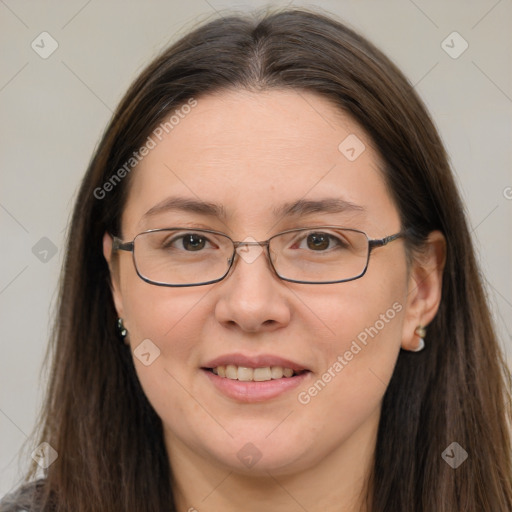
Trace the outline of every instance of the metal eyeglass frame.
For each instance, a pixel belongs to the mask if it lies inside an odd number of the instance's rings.
[[[198,229],[187,227],[174,227],[153,229],[142,232],[136,235],[132,241],[126,242],[111,234],[113,240],[112,251],[123,251],[132,252],[132,258],[134,266],[138,276],[144,281],[157,286],[174,287],[183,287],[200,286],[217,283],[223,280],[230,272],[234,265],[238,247],[243,246],[266,246],[268,259],[271,267],[275,275],[282,280],[295,283],[306,284],[332,284],[352,281],[361,278],[367,271],[371,253],[375,248],[382,247],[395,240],[406,236],[404,230],[380,239],[370,239],[366,233],[360,230],[338,226],[311,226],[313,227],[296,228],[284,231],[276,234],[264,241],[246,242],[233,240],[226,234],[218,231],[205,229]],[[224,275],[217,279],[204,282],[189,284],[170,284],[150,280],[141,274],[139,270],[135,258],[134,245],[137,237],[146,233],[166,231],[172,231],[170,230],[191,231],[201,233],[211,233],[223,236],[229,239],[233,245],[233,253],[231,257],[228,261],[229,265]],[[363,271],[357,276],[345,279],[333,281],[303,281],[286,278],[281,276],[275,268],[270,255],[269,245],[271,240],[276,237],[288,233],[293,232],[317,230],[318,229],[341,229],[364,234],[368,243],[368,249],[366,262]]]

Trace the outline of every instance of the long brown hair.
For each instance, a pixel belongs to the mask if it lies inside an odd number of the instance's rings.
[[[102,510],[147,511],[173,510],[172,477],[163,439],[161,421],[148,402],[137,379],[129,349],[118,340],[108,267],[102,253],[102,236],[107,231],[120,235],[120,219],[131,175],[114,182],[107,192],[98,192],[141,146],[158,123],[192,98],[229,88],[257,90],[288,88],[311,91],[328,98],[355,119],[367,131],[383,159],[385,179],[400,214],[403,229],[410,233],[407,248],[410,254],[421,247],[431,230],[442,230],[448,243],[440,310],[428,329],[427,348],[417,355],[402,350],[383,402],[373,468],[368,486],[367,509],[373,512],[413,511],[418,512],[504,512],[512,510],[512,480],[510,434],[510,376],[502,358],[483,289],[464,212],[443,145],[422,102],[400,70],[373,45],[332,17],[301,9],[280,11],[259,17],[231,16],[203,24],[166,50],[142,72],[125,95],[104,134],[82,182],[69,231],[66,257],[60,288],[60,300],[51,347],[51,377],[41,422],[40,442],[48,442],[60,456],[47,470],[39,498],[45,510],[86,512]],[[455,441],[469,453],[466,461],[455,470],[442,459],[442,452]]]

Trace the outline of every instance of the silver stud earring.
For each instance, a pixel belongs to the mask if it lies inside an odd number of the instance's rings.
[[[413,352],[418,352],[424,349],[425,345],[425,341],[424,339],[426,335],[426,330],[424,326],[420,325],[415,329],[415,335],[419,337],[419,344],[417,348],[416,349],[412,349]]]
[[[117,323],[117,327],[118,333],[122,340],[124,341],[128,333],[127,329],[124,327],[122,318],[118,318]]]

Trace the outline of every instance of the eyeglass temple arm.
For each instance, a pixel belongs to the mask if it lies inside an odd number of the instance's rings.
[[[386,245],[391,242],[397,239],[405,236],[405,232],[401,232],[391,235],[390,235],[381,239],[373,239],[369,240],[370,250],[377,247],[381,247]]]
[[[120,250],[131,252],[133,252],[134,245],[133,241],[131,242],[123,242],[120,238],[113,236],[112,252],[114,252]]]

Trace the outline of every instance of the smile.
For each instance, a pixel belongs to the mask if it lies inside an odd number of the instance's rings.
[[[293,369],[280,366],[268,366],[256,368],[232,365],[220,365],[209,370],[220,377],[235,380],[246,382],[261,382],[286,378],[290,378],[304,372],[304,370],[296,372]]]

